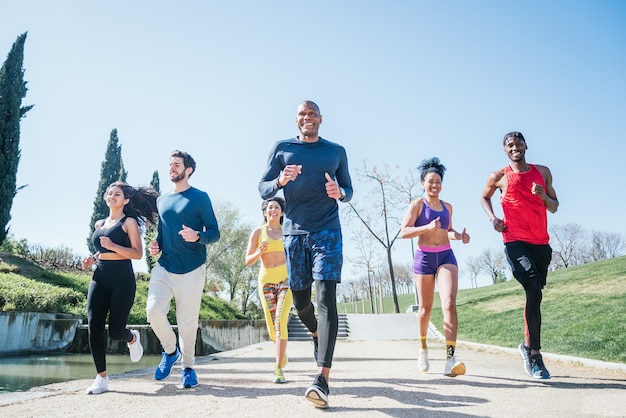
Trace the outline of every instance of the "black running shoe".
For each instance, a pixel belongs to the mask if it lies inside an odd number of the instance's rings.
[[[305,394],[305,398],[312,403],[318,408],[328,408],[328,400],[329,388],[325,378],[323,374],[318,374],[315,379],[312,385],[306,390]]]
[[[541,354],[534,354],[536,355],[531,355],[530,360],[531,365],[532,377],[538,379],[548,379],[551,377],[543,362]]]

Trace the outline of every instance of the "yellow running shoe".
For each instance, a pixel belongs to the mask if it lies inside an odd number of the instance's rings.
[[[274,374],[274,378],[273,382],[276,383],[285,383],[286,380],[283,374],[282,368],[276,367],[275,368]]]

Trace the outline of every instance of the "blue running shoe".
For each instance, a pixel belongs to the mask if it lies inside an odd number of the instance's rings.
[[[181,357],[181,354],[177,347],[175,354],[171,355],[165,352],[162,353],[162,359],[160,363],[157,367],[154,375],[156,380],[163,380],[169,377],[171,373],[172,366],[179,361]]]
[[[532,377],[538,379],[550,379],[550,374],[544,364],[542,358],[542,354],[534,354],[536,355],[531,355],[530,360],[531,365]]]
[[[198,386],[198,382],[195,370],[191,368],[185,368],[183,371],[183,387],[186,388],[193,388]]]

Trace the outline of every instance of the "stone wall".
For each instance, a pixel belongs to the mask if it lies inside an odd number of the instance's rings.
[[[199,324],[195,351],[196,355],[207,355],[222,351],[226,351],[269,340],[269,336],[264,320],[239,320],[235,321],[219,320],[202,320]],[[158,354],[162,353],[162,348],[156,336],[149,325],[129,325],[129,328],[138,330],[140,334],[142,345],[146,354]],[[77,329],[75,338],[68,346],[67,351],[75,353],[89,353],[88,336],[88,330],[86,325],[80,325]],[[125,354],[129,352],[125,342],[110,340],[107,335],[108,348],[107,352]],[[174,332],[177,333],[177,327],[173,326]]]
[[[206,320],[200,321],[199,330],[203,345],[209,346],[218,351],[227,351],[266,341],[270,339],[266,324],[264,320]]]
[[[63,351],[73,353],[89,353],[88,328],[80,319],[66,314],[55,314],[24,312],[0,312],[0,355]],[[264,320],[202,320],[199,324],[196,345],[196,355],[208,355],[218,352],[231,350],[269,340],[269,336]],[[139,331],[145,354],[161,354],[162,347],[149,325],[129,325],[129,327]],[[107,333],[108,353],[129,353],[125,342],[109,340],[107,327],[104,332]],[[178,332],[175,325],[173,331]]]
[[[32,312],[0,312],[0,354],[17,354],[58,351],[65,351],[74,338],[81,319],[68,314],[56,314]]]

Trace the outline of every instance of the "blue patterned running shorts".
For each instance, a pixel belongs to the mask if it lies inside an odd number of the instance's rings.
[[[332,281],[341,282],[341,273],[343,261],[342,248],[342,235],[341,230],[326,230],[317,232],[299,235],[289,235],[284,237],[284,242],[286,258],[286,264],[289,276],[290,288],[294,291],[306,290],[312,286],[313,280]]]

